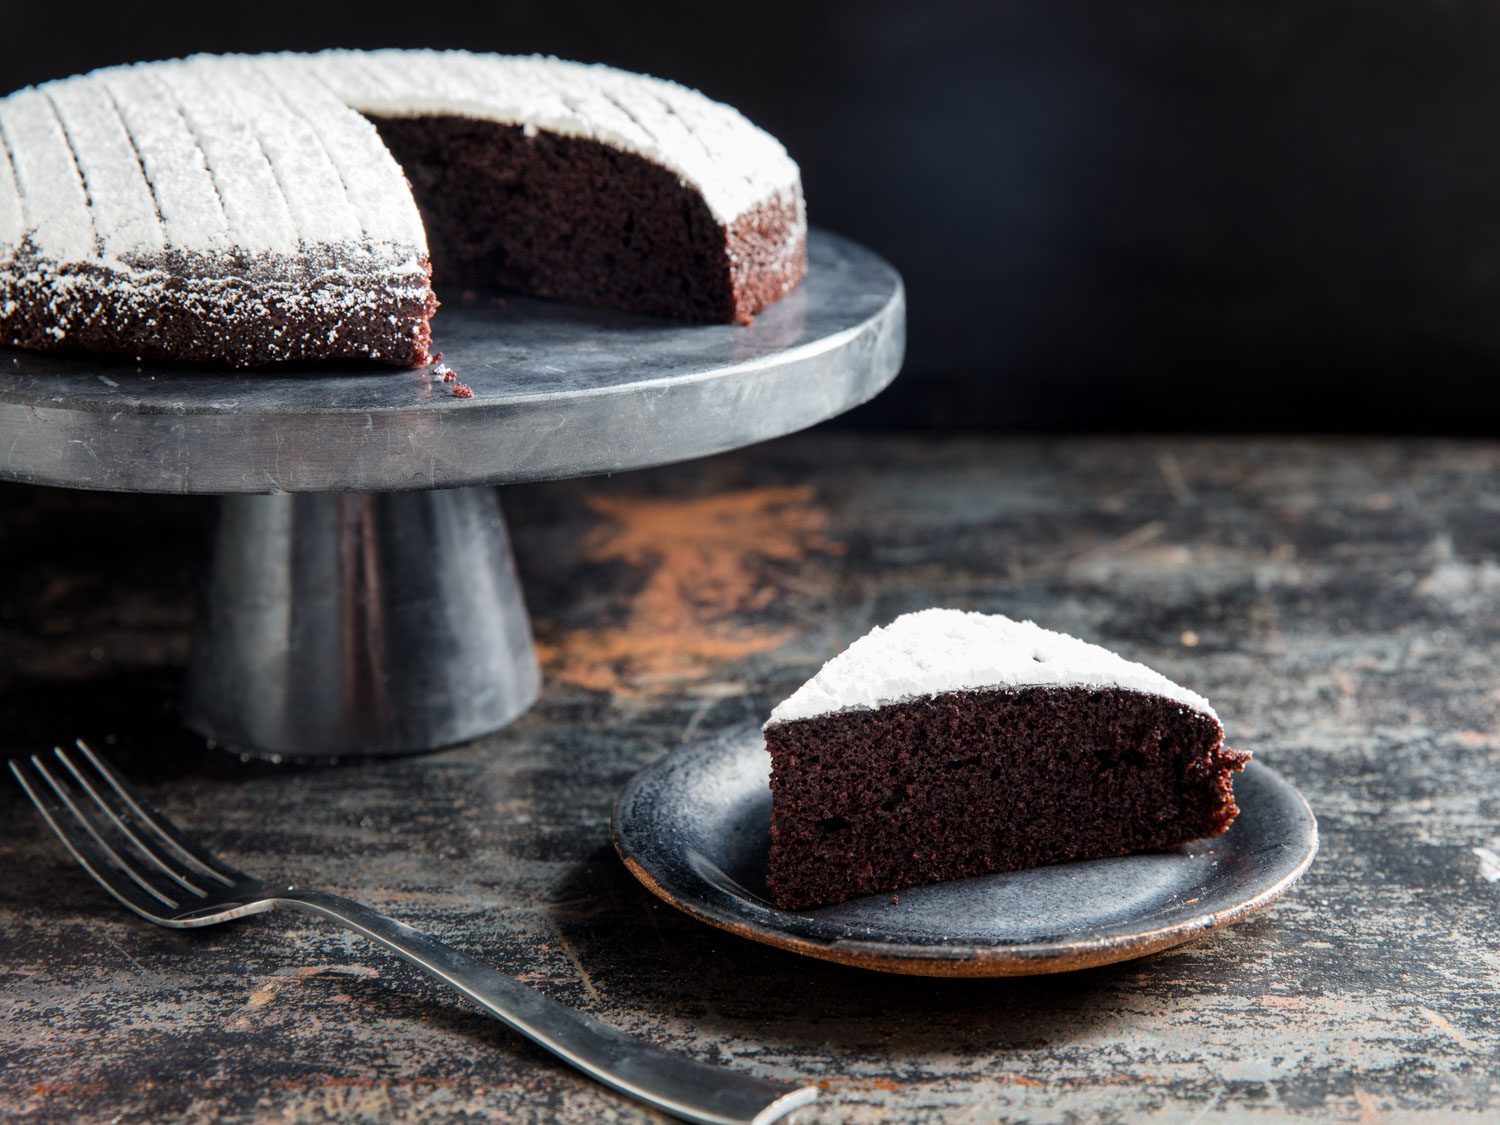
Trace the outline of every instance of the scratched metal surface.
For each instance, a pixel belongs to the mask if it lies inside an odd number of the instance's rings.
[[[314,771],[245,766],[200,752],[169,712],[183,650],[199,500],[0,490],[0,736],[12,751],[80,733],[107,744],[173,815],[206,831],[239,866],[363,897],[536,983],[543,991],[697,1057],[822,1083],[828,1095],[803,1121],[1164,1119],[1493,1120],[1500,1112],[1500,792],[1500,447],[1495,444],[923,441],[819,433],[677,469],[511,489],[506,499],[550,680],[541,706],[499,737],[431,757]],[[1296,783],[1319,813],[1324,849],[1305,881],[1268,913],[1197,945],[1135,963],[1055,978],[954,982],[877,976],[764,948],[691,922],[637,887],[606,844],[610,798],[631,773],[682,739],[757,717],[821,660],[874,623],[931,602],[1005,611],[1104,641],[1209,694],[1233,738]],[[308,920],[269,918],[196,935],[153,930],[113,906],[74,869],[10,788],[0,803],[0,1116],[47,1120],[403,1120],[472,1116],[524,1121],[642,1120],[642,1111],[571,1073],[356,939]]]

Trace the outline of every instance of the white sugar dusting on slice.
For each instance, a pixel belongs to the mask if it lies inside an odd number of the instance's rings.
[[[12,155],[23,208],[23,232],[31,238],[38,252],[56,263],[71,263],[94,259],[97,247],[87,196],[69,142],[49,101],[41,92],[28,88],[0,100],[0,128]]]
[[[74,79],[51,83],[40,88],[53,105],[71,141],[80,172],[86,186],[101,253],[107,259],[121,260],[160,253],[167,243],[153,195],[127,131],[102,83]]]
[[[1044,687],[1119,688],[1163,697],[1218,719],[1207,700],[1153,670],[1094,644],[1007,617],[945,609],[931,609],[898,617],[891,625],[871,631],[837,656],[772,712],[768,724],[805,719],[844,711],[868,709],[949,692]]]

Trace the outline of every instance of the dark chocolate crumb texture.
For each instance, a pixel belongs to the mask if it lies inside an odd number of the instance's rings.
[[[673,83],[607,68],[548,59],[422,51],[335,52],[311,55],[211,56],[111,68],[13,93],[0,100],[0,343],[249,366],[354,357],[399,365],[428,363],[434,283],[488,287],[692,320],[742,322],[795,287],[806,270],[806,223],[798,170],[779,143],[729,108]]]
[[[1007,618],[934,610],[908,616],[859,640],[779,708],[765,729],[773,796],[768,890],[779,909],[799,909],[946,879],[1172,847],[1225,831],[1237,814],[1230,778],[1250,756],[1224,746],[1222,727],[1208,702],[1150,670],[1082,641]]]

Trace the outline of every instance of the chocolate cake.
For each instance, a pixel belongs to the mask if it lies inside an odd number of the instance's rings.
[[[673,83],[607,68],[548,59],[419,50],[194,58],[111,68],[22,90],[0,99],[0,342],[33,348],[68,349],[247,366],[342,357],[415,365],[428,361],[429,321],[437,306],[432,283],[487,287],[693,320],[741,322],[790,291],[806,271],[806,224],[798,170],[779,143],[730,108]]]
[[[772,815],[768,889],[776,907],[798,909],[945,879],[1171,847],[1224,832],[1237,815],[1230,779],[1250,755],[1225,747],[1218,717],[1205,699],[1149,669],[1092,644],[1003,616],[936,609],[906,615],[858,640],[774,710],[763,731],[771,760]]]

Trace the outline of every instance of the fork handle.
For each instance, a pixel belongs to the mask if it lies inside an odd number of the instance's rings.
[[[328,893],[290,889],[272,895],[274,905],[303,910],[336,921],[384,946],[432,976],[454,987],[501,1021],[604,1084],[680,1118],[715,1125],[764,1125],[815,1099],[816,1087],[796,1087],[763,1080],[726,1068],[700,1063],[658,1048],[558,1002],[423,933],[355,901]]]

